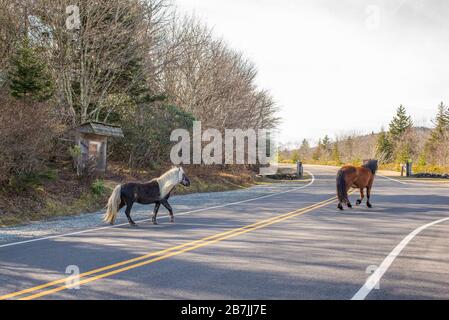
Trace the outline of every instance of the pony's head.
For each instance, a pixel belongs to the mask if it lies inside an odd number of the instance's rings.
[[[372,159],[371,159],[367,161],[363,164],[363,167],[368,169],[375,175],[378,169],[378,160]]]
[[[180,167],[176,167],[176,170],[178,170],[178,175],[179,183],[180,183],[184,186],[190,186],[190,181],[188,177],[186,175],[182,167],[178,166]]]

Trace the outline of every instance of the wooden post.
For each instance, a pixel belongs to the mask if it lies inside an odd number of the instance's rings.
[[[303,166],[301,161],[297,161],[297,169],[296,167],[297,171],[296,169],[297,173],[297,177],[299,178],[302,178],[303,176]]]
[[[408,177],[412,176],[413,172],[412,174],[412,162],[411,160],[407,160],[406,165],[406,173],[407,177]]]
[[[107,137],[105,137],[102,144],[102,148],[101,152],[102,156],[102,162],[103,170],[106,171],[107,169],[107,145],[108,141]]]

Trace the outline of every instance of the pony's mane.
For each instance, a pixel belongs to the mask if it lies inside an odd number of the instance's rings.
[[[155,180],[158,182],[160,193],[161,198],[165,197],[181,180],[180,177],[180,170],[182,173],[184,169],[175,167],[166,172]]]
[[[367,169],[371,170],[371,172],[375,175],[377,171],[378,167],[378,161],[376,160],[370,160],[361,166]]]

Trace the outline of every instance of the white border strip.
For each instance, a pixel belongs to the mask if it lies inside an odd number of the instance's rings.
[[[417,180],[414,180],[414,182],[407,182],[402,181],[388,177],[387,176],[379,175],[380,177],[405,185],[413,186],[417,187],[421,187],[430,188],[428,187],[437,188],[445,188],[449,187],[449,185],[448,183],[444,181],[439,183],[425,183],[415,182]]]
[[[383,178],[389,180],[402,184],[407,185],[409,185],[409,183],[395,179],[382,175],[378,175],[378,176]]]
[[[175,215],[177,216],[189,214],[214,209],[235,205],[253,201],[271,197],[282,194],[288,193],[309,187],[311,185],[315,182],[315,177],[310,171],[305,171],[312,176],[312,180],[306,185],[300,187],[294,188],[281,192],[269,194],[267,195],[230,203],[204,208],[178,213]],[[89,229],[68,233],[37,238],[0,245],[0,248],[8,247],[23,244],[39,241],[51,239],[59,238],[67,236],[77,235],[89,232],[94,231],[109,229],[127,225],[130,223],[123,223],[120,224]],[[137,223],[149,221],[152,219],[150,218],[147,219],[137,220]],[[167,218],[168,214],[164,216],[160,216],[159,218]]]
[[[383,261],[382,263],[371,276],[367,279],[365,283],[359,290],[350,300],[364,300],[373,289],[379,282],[383,276],[388,270],[391,265],[401,252],[408,244],[414,237],[424,230],[432,226],[449,220],[449,217],[429,223],[417,228],[405,237],[390,253]]]

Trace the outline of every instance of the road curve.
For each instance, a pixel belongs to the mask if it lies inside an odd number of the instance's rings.
[[[315,180],[307,185],[291,183],[270,187],[257,187],[236,192],[185,196],[174,198],[176,223],[170,224],[162,218],[158,227],[143,220],[136,229],[123,224],[115,228],[93,228],[86,225],[84,229],[71,230],[69,225],[84,217],[71,218],[64,222],[64,231],[35,238],[11,238],[6,229],[2,231],[10,237],[0,244],[0,298],[5,299],[350,299],[354,298],[373,299],[449,299],[449,219],[449,192],[446,186],[407,185],[380,177],[376,178],[372,199],[374,208],[369,209],[363,206],[341,212],[337,211],[335,200],[335,168],[310,166],[306,168],[314,174]],[[151,208],[142,208],[139,217],[146,218]],[[78,269],[81,275],[78,282],[68,276],[73,275]]]

